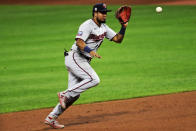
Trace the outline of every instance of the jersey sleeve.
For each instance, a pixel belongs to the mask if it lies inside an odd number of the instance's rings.
[[[90,32],[90,27],[88,23],[86,22],[82,24],[81,24],[79,28],[78,32],[75,38],[76,39],[80,38],[81,39],[84,41],[86,41],[89,36],[91,31]]]
[[[106,37],[107,39],[112,40],[112,38],[116,35],[116,31],[115,33],[111,28],[106,25],[105,24],[106,30]]]

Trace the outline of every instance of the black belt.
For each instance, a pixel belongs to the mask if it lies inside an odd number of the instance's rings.
[[[86,59],[86,60],[90,62],[92,58],[84,55],[85,54],[79,53],[79,55],[80,55]]]
[[[87,56],[86,56],[80,52],[77,52],[77,53],[88,61],[90,62],[92,58]],[[65,48],[64,50],[64,56],[67,56],[68,54],[68,52]],[[72,49],[71,48],[71,50],[72,50]]]

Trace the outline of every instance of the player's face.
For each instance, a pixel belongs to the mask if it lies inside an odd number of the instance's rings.
[[[97,15],[97,21],[99,21],[101,23],[105,23],[106,22],[107,12],[98,12]]]

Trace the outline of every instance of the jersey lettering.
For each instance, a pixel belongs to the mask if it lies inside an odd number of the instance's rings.
[[[87,39],[93,39],[95,41],[99,41],[104,39],[106,35],[106,32],[104,32],[104,33],[98,36],[94,34],[90,34],[89,38]]]

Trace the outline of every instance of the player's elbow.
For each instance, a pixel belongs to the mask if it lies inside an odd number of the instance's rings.
[[[122,40],[118,39],[120,40],[116,40],[115,42],[120,44],[121,42],[122,44]]]
[[[120,43],[118,44],[122,43],[122,40],[120,40],[116,43]]]
[[[111,40],[115,42],[116,43],[120,43],[118,44],[122,43],[123,39],[123,37],[118,34]]]

